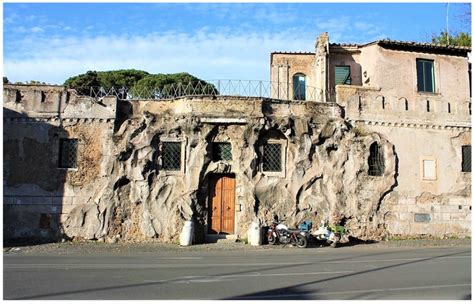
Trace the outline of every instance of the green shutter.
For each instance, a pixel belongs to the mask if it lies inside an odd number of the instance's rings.
[[[350,66],[336,66],[335,69],[335,84],[351,84],[350,73]]]
[[[424,80],[423,73],[424,75],[423,68],[423,63],[421,60],[417,60],[417,77],[418,91],[422,91],[421,92],[425,91]]]

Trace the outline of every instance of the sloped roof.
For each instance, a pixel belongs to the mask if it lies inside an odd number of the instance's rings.
[[[471,51],[471,47],[463,46],[444,45],[440,44],[426,43],[412,42],[393,40],[388,39],[384,39],[382,40],[378,40],[368,44],[376,43],[380,45],[402,46],[413,47],[419,47],[431,49],[454,49],[458,50]]]
[[[330,47],[353,48],[362,48],[366,46],[373,45],[375,44],[388,49],[409,51],[418,52],[452,55],[461,56],[467,56],[467,52],[471,52],[471,47],[463,46],[444,45],[440,44],[427,43],[404,41],[385,39],[383,39],[363,44],[349,43],[329,43]],[[315,52],[293,52],[277,51],[270,54],[282,54],[305,55],[315,55]]]
[[[315,53],[313,52],[292,52],[280,51],[276,51],[271,53],[272,54],[288,54],[305,55],[315,55]]]

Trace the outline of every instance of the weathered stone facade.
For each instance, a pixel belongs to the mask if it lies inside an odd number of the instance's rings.
[[[387,213],[386,222],[387,233],[391,235],[417,236],[422,235],[442,236],[447,235],[471,235],[471,172],[463,172],[462,164],[466,155],[462,156],[462,149],[471,146],[471,106],[468,53],[470,48],[388,41],[377,41],[363,45],[349,44],[329,44],[327,34],[323,34],[318,38],[313,60],[307,60],[307,56],[293,53],[273,53],[271,58],[283,62],[287,61],[296,63],[303,59],[308,61],[308,66],[316,66],[319,61],[327,72],[325,81],[321,82],[320,69],[315,68],[306,74],[306,83],[316,83],[316,88],[307,88],[307,90],[320,90],[326,92],[318,101],[334,101],[343,108],[343,116],[351,127],[361,134],[375,132],[382,135],[393,144],[397,158],[396,186],[384,198],[381,204]],[[417,86],[417,62],[420,58],[433,63],[434,92],[421,92]],[[350,85],[335,84],[335,69],[342,65],[350,70]],[[424,161],[429,161],[434,164],[435,176],[428,178],[423,177]],[[292,85],[291,81],[279,90],[289,90],[291,95]],[[290,72],[288,79],[293,79]],[[305,69],[295,65],[297,69]]]
[[[108,162],[116,113],[116,98],[105,98],[99,102],[91,98],[75,95],[73,91],[66,90],[62,87],[46,86],[19,86],[5,85],[3,98],[4,104],[3,112],[4,198],[4,238],[24,238],[35,237],[56,238],[61,232],[62,224],[75,206],[90,204],[92,195],[107,180]],[[62,138],[75,138],[79,139],[77,169],[58,168],[59,154],[59,143]]]
[[[470,98],[467,94],[439,92],[430,97],[430,108],[426,112],[426,98],[403,87],[386,89],[378,84],[385,84],[372,64],[366,69],[364,62],[371,62],[357,46],[330,45],[328,35],[322,35],[317,41],[315,53],[294,54],[272,53],[271,79],[287,85],[282,91],[290,95],[271,98],[221,96],[191,96],[165,100],[117,100],[114,96],[97,99],[77,95],[64,87],[4,85],[4,239],[38,237],[54,239],[62,237],[115,241],[177,241],[185,220],[193,220],[196,225],[195,242],[205,241],[207,234],[219,230],[245,239],[251,221],[268,224],[275,213],[291,227],[307,218],[317,223],[322,219],[331,218],[343,222],[355,238],[380,239],[390,235],[470,235],[471,172],[461,172],[462,147],[470,146]],[[293,72],[308,75],[307,84],[322,87],[315,96],[317,101],[291,101],[291,81]],[[352,85],[337,85],[334,92],[331,73],[335,64],[354,66],[360,77],[354,76]],[[77,140],[77,164],[64,168],[60,164],[63,156],[61,148],[65,139]],[[378,53],[379,44],[366,46],[378,63],[384,62],[384,49]],[[424,178],[424,160],[435,165],[435,178]],[[463,64],[465,60],[446,55],[439,64]],[[375,148],[380,158],[375,170],[371,162]],[[216,153],[221,144],[227,144],[225,158]],[[466,80],[459,75],[457,82],[463,90]],[[456,74],[464,68],[451,68]],[[217,210],[226,216],[216,217]],[[219,181],[224,177],[232,182]],[[271,161],[276,168],[268,168]]]

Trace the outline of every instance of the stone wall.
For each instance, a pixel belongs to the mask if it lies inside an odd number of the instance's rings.
[[[154,239],[166,242],[176,242],[185,220],[193,220],[196,224],[196,241],[204,241],[210,226],[210,188],[213,177],[220,174],[231,174],[236,180],[235,194],[234,235],[245,238],[251,221],[269,224],[275,214],[291,227],[308,218],[316,222],[327,219],[344,223],[354,237],[365,239],[380,239],[390,235],[418,235],[422,234],[465,235],[470,234],[470,173],[460,173],[461,147],[470,144],[469,116],[464,112],[448,113],[455,118],[436,112],[414,114],[405,118],[391,106],[392,98],[386,96],[383,115],[375,108],[380,102],[380,90],[365,87],[339,86],[337,96],[341,104],[224,96],[183,97],[169,100],[147,100],[121,101],[108,97],[98,100],[82,96],[61,87],[41,86],[4,86],[4,238],[39,237],[52,239],[62,237],[115,241],[146,241]],[[75,138],[79,140],[77,168],[66,169],[58,168],[60,138]],[[264,145],[270,142],[281,144],[282,170],[275,172],[264,171],[262,165]],[[177,142],[181,148],[179,170],[168,170],[163,167],[163,145],[169,142]],[[381,176],[370,175],[368,161],[371,147],[376,142],[385,157]],[[436,161],[438,174],[434,180],[420,180],[423,157]],[[213,159],[213,147],[216,142],[230,142],[232,158],[228,160]]]
[[[105,219],[104,229],[108,238],[123,239],[141,239],[157,238],[163,241],[175,241],[185,220],[193,219],[197,225],[198,236],[201,240],[209,230],[209,179],[212,174],[229,173],[236,175],[236,192],[235,234],[245,238],[249,223],[254,220],[269,224],[275,213],[292,227],[304,219],[322,220],[336,214],[351,228],[354,236],[362,238],[379,238],[384,236],[384,215],[379,212],[381,199],[395,183],[395,158],[392,145],[384,138],[375,133],[360,136],[350,131],[340,116],[339,108],[336,104],[297,102],[286,102],[268,99],[218,96],[208,97],[181,98],[165,101],[132,101],[130,119],[126,120],[114,137],[114,152],[116,156],[110,178],[109,191],[98,200]],[[282,142],[284,159],[282,172],[270,174],[261,170],[261,147],[269,138]],[[162,168],[161,144],[167,141],[177,141],[182,143],[183,159],[184,163],[179,171],[170,172]],[[375,141],[379,142],[386,154],[386,174],[382,177],[374,178],[367,175],[368,146]],[[214,162],[212,155],[212,142],[229,142],[232,147],[232,160]],[[99,233],[94,237],[101,238],[104,234]]]
[[[4,227],[6,238],[33,237],[55,238],[59,236],[114,241],[147,240],[156,239],[167,242],[176,241],[185,220],[194,220],[197,228],[196,241],[203,241],[210,227],[210,179],[217,174],[233,174],[236,182],[234,235],[246,238],[248,226],[254,220],[267,225],[276,214],[290,226],[295,226],[304,219],[318,220],[336,217],[350,227],[354,236],[369,239],[385,236],[385,214],[380,213],[380,203],[396,182],[395,157],[392,144],[375,132],[363,135],[352,132],[341,117],[340,107],[335,104],[302,102],[288,102],[270,99],[217,96],[188,97],[159,101],[140,100],[128,102],[107,98],[96,101],[60,87],[5,86],[4,95],[4,146],[5,150]],[[58,146],[61,138],[78,138],[79,142],[77,169],[58,169]],[[385,176],[375,178],[367,175],[368,148],[376,140],[386,154]],[[282,169],[278,172],[264,172],[262,168],[263,147],[268,142],[281,143]],[[181,143],[180,170],[171,171],[163,168],[163,144],[170,141]],[[215,160],[212,156],[214,142],[227,142],[231,144],[231,160]]]
[[[64,231],[63,223],[69,217],[71,210],[77,206],[89,204],[93,192],[99,191],[107,177],[111,141],[116,113],[116,98],[105,98],[99,102],[91,98],[76,95],[74,91],[55,86],[4,85],[3,124],[3,133],[4,161],[3,166],[4,186],[3,190],[4,220],[4,239],[29,238],[57,239]],[[78,155],[77,168],[59,168],[59,145],[62,138],[78,138]]]
[[[408,111],[398,106],[399,100],[376,88],[339,85],[337,89],[337,102],[342,106],[347,120],[360,133],[376,132],[385,136],[394,146],[397,156],[397,186],[385,198],[383,204],[388,213],[387,222],[387,231],[393,235],[419,235],[450,236],[471,235],[471,172],[461,172],[462,156],[462,146],[471,145],[471,134],[470,115],[467,103],[460,101],[452,104],[452,108],[457,110],[449,113],[435,106],[435,110],[428,112],[421,105],[411,104]],[[435,177],[427,179],[423,175],[423,160],[431,160],[435,162]],[[443,103],[445,99],[439,98],[433,100]]]

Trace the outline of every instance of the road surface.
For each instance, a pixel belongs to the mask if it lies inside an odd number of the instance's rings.
[[[183,299],[262,299],[267,300],[316,299],[471,299],[471,246],[454,247],[400,248],[345,247],[333,249],[328,247],[303,249],[293,248],[259,250],[211,251],[182,249],[161,252],[89,253],[74,252],[70,254],[4,254],[4,299]]]

